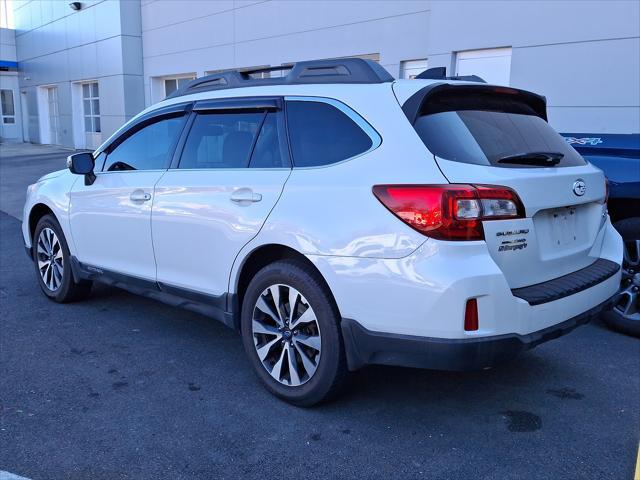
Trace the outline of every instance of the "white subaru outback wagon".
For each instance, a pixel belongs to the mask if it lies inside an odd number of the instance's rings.
[[[70,155],[67,169],[46,175],[28,188],[22,231],[42,292],[57,303],[85,297],[96,280],[212,316],[240,332],[251,366],[272,393],[296,405],[312,405],[336,394],[349,372],[369,363],[455,370],[490,367],[590,320],[608,305],[620,282],[622,239],[611,226],[606,207],[607,186],[602,172],[582,159],[547,123],[545,98],[527,91],[486,84],[476,77],[452,78],[439,69],[426,71],[417,79],[396,81],[379,65],[359,58],[296,63],[283,77],[256,78],[256,72],[226,72],[193,80],[168,98],[137,115],[93,152]]]

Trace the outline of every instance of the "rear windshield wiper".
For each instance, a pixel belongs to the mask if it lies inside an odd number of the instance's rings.
[[[554,166],[558,164],[564,156],[564,154],[559,152],[527,152],[529,153],[524,153],[506,156],[502,157],[497,160],[497,163],[512,164],[536,166]]]

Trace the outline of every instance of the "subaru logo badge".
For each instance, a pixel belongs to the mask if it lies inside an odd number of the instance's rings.
[[[584,181],[585,180],[579,179],[574,182],[573,187],[573,191],[576,196],[582,196],[585,194],[586,190],[586,185]]]

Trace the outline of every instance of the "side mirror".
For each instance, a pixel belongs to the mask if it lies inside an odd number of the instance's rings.
[[[82,152],[80,153],[73,154],[67,157],[67,165],[72,174],[85,175],[85,185],[92,185],[96,178],[94,172],[94,159],[92,154],[88,152]]]

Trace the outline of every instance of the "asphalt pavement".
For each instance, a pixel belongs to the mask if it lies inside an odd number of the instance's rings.
[[[55,146],[19,143],[0,143],[0,210],[8,213],[17,218],[21,218],[22,210],[26,196],[26,187],[42,176],[53,171],[66,168],[66,157],[75,151],[66,148]]]
[[[237,334],[214,320],[105,286],[96,286],[89,300],[61,306],[46,299],[38,289],[33,266],[23,251],[19,220],[0,211],[0,469],[32,479],[307,479],[332,478],[401,479],[425,478],[468,479],[632,479],[640,435],[640,340],[610,331],[599,322],[582,327],[564,337],[545,344],[500,367],[480,372],[457,373],[371,366],[353,374],[343,395],[332,403],[309,409],[295,408],[269,395],[250,369]]]

